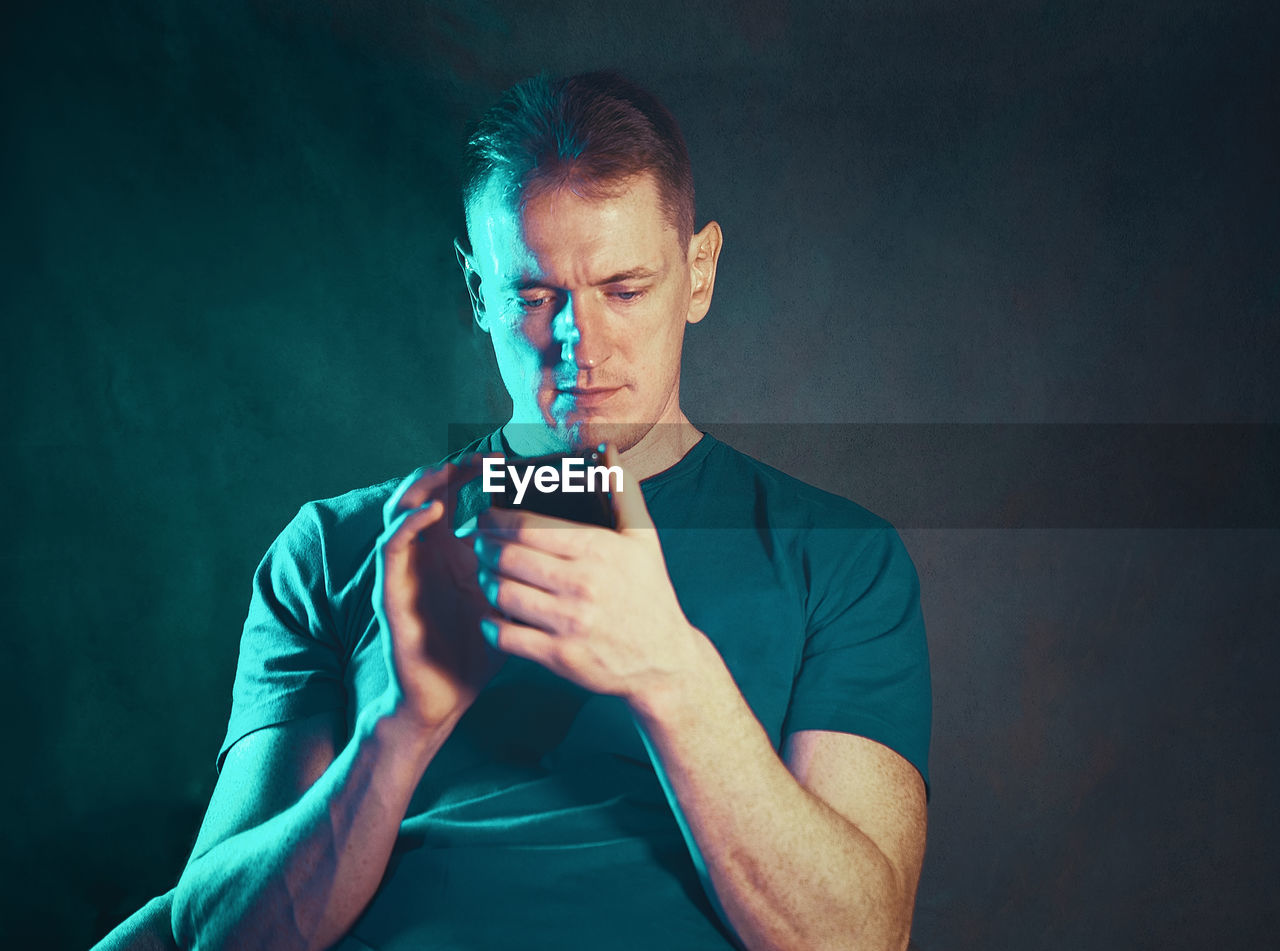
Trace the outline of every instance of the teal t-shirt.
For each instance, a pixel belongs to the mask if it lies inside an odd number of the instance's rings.
[[[474,703],[431,763],[410,805],[383,884],[340,948],[413,949],[709,949],[734,947],[707,900],[670,807],[626,705],[619,698],[593,695],[525,660],[512,657]],[[676,593],[686,617],[716,645],[747,702],[779,751],[787,735],[800,730],[833,730],[869,737],[895,750],[917,768],[926,782],[931,713],[929,668],[916,572],[897,534],[888,524],[850,501],[811,487],[704,435],[679,463],[641,483]],[[388,676],[372,607],[373,547],[383,527],[381,511],[400,479],[304,505],[258,565],[240,649],[229,727],[217,763],[238,739],[257,729],[329,710],[344,710],[348,725],[386,689]],[[458,520],[481,504],[478,487],[463,499]],[[495,433],[460,452],[500,450]]]

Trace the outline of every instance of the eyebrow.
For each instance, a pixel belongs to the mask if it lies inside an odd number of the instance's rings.
[[[641,280],[653,277],[658,272],[642,265],[622,272],[618,272],[600,281],[596,282],[590,286],[599,287],[636,280]],[[526,278],[513,283],[514,290],[520,291],[553,286],[538,278]]]
[[[601,281],[592,286],[605,286],[610,284],[621,283],[634,280],[646,279],[654,276],[657,272],[645,266],[639,266],[625,271],[616,273]]]

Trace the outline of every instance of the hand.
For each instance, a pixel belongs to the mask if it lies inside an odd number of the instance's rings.
[[[476,560],[470,544],[454,537],[451,518],[459,487],[479,472],[478,457],[471,457],[459,465],[448,465],[406,478],[384,507],[384,530],[377,543],[373,607],[382,629],[390,673],[393,709],[398,716],[408,716],[425,730],[455,723],[501,665],[505,657],[488,645],[480,634],[479,623],[488,606],[477,584]]]
[[[624,473],[623,491],[613,493],[617,532],[522,511],[491,508],[478,516],[473,534],[480,588],[494,610],[481,621],[487,639],[503,651],[529,659],[590,691],[624,697],[634,706],[643,706],[648,697],[686,682],[708,641],[685,619],[668,576],[658,537],[638,485]],[[620,465],[615,448],[606,449],[606,465]]]

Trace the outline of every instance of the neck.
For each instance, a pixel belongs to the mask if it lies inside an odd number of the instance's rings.
[[[621,460],[632,478],[642,480],[667,469],[676,464],[702,438],[702,433],[690,422],[677,405],[659,421],[651,426],[637,442],[620,453]],[[504,438],[514,452],[523,457],[567,451],[567,447],[542,425],[521,423],[513,419],[503,427]]]
[[[621,460],[631,477],[642,480],[665,470],[678,463],[701,438],[702,433],[679,411],[677,420],[657,423],[633,446],[621,454]]]

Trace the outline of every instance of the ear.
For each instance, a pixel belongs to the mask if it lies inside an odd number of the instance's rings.
[[[710,307],[714,286],[718,260],[723,242],[722,230],[716,221],[711,221],[702,230],[691,237],[688,256],[691,280],[691,294],[689,310],[686,318],[688,323],[696,323],[704,318]]]
[[[472,307],[475,322],[483,331],[488,332],[487,320],[481,286],[481,278],[470,256],[463,248],[458,239],[454,239],[454,248],[459,265],[462,269]]]

